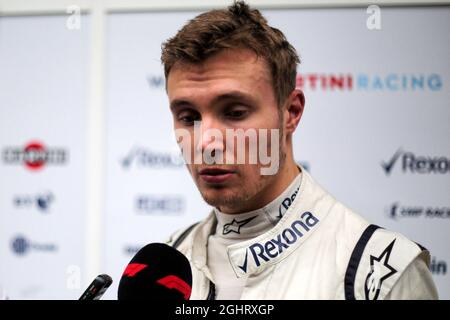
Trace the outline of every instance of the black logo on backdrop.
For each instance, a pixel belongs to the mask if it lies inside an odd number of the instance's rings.
[[[388,161],[382,161],[381,166],[388,177],[393,171],[395,167],[400,167],[401,173],[426,174],[443,174],[450,173],[450,158],[443,156],[431,156],[417,155],[412,152],[403,151],[400,147]]]
[[[446,275],[447,273],[447,262],[444,260],[439,260],[435,257],[432,257],[430,264],[430,271],[431,271],[433,275]]]
[[[18,235],[12,239],[11,244],[11,248],[13,252],[19,256],[23,256],[27,254],[31,251],[49,252],[53,252],[57,251],[57,245],[50,243],[38,243],[32,242],[22,235]]]
[[[123,249],[123,253],[128,256],[133,256],[144,246],[142,245],[125,245]]]
[[[156,168],[179,168],[183,167],[185,163],[182,157],[181,153],[177,154],[158,152],[151,150],[139,147],[135,147],[130,150],[130,152],[121,160],[121,164],[124,169],[130,169],[133,165],[137,167]]]
[[[34,207],[43,213],[48,213],[50,210],[50,208],[54,201],[54,195],[50,192],[34,195],[20,195],[14,196],[13,201],[14,206],[18,208],[30,208]]]
[[[398,201],[388,207],[387,212],[388,216],[393,219],[396,220],[409,218],[410,219],[416,218],[445,219],[450,219],[450,207],[440,206],[432,206],[410,205],[400,204]]]
[[[173,214],[177,215],[182,214],[185,210],[185,201],[184,197],[180,196],[168,196],[146,195],[141,195],[136,198],[135,204],[137,213],[142,214]]]

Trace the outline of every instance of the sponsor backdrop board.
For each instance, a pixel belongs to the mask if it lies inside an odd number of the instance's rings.
[[[302,59],[297,84],[306,94],[306,109],[294,139],[296,160],[304,164],[319,183],[340,200],[375,224],[401,232],[431,250],[433,272],[441,298],[450,299],[448,267],[450,256],[448,249],[450,221],[450,180],[449,115],[450,45],[446,32],[450,26],[450,11],[448,7],[382,8],[380,29],[369,30],[367,8],[284,10],[264,10],[270,22],[281,29],[298,50]],[[0,285],[12,298],[76,298],[81,289],[71,289],[73,266],[83,266],[86,205],[83,190],[86,167],[84,160],[86,129],[86,75],[88,26],[73,34],[57,25],[66,23],[62,17],[13,17],[0,19],[0,145],[2,155],[0,169]],[[158,12],[111,14],[106,18],[105,61],[105,196],[101,227],[102,243],[101,272],[110,274],[115,282],[104,298],[116,299],[118,282],[126,264],[140,247],[149,242],[164,241],[172,232],[205,216],[211,210],[202,200],[179,157],[172,130],[172,120],[164,87],[163,71],[160,61],[160,44],[198,13],[189,11],[171,12]],[[47,157],[44,164],[32,159],[43,153]]]
[[[449,27],[450,10],[446,8],[386,8],[381,11],[381,30],[369,30],[366,23],[369,16],[363,8],[345,9],[265,10],[268,20],[283,31],[299,52],[302,60],[297,85],[305,90],[306,109],[295,138],[295,154],[298,161],[307,165],[311,173],[330,193],[375,224],[403,233],[433,251],[432,268],[442,297],[450,298],[450,289],[448,285],[447,264],[450,258],[446,244],[449,240],[450,208],[448,193],[450,186],[450,149],[448,145],[450,109],[448,105],[450,68],[448,61],[450,46],[445,31]],[[122,272],[124,264],[131,258],[134,246],[151,241],[160,241],[180,226],[205,216],[208,212],[185,169],[176,165],[176,147],[171,129],[172,121],[165,92],[163,70],[160,61],[160,45],[189,19],[195,16],[197,12],[113,14],[108,18],[107,49],[107,170],[108,174],[106,211],[105,266],[116,277]],[[108,297],[115,297],[112,289]]]
[[[0,17],[0,24],[0,251],[0,284],[6,295],[12,299],[71,299],[79,295],[84,259],[84,244],[86,203],[84,198],[86,164],[85,160],[87,83],[88,79],[88,64],[89,16],[82,16],[83,29],[70,31],[66,26],[66,16],[40,16],[36,17]]]

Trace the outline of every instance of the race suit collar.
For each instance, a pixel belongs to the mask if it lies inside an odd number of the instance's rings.
[[[289,207],[298,195],[298,191],[300,187],[302,176],[300,172],[285,190],[278,197],[262,208],[248,212],[237,214],[229,214],[223,213],[216,208],[214,210],[217,221],[216,231],[216,235],[225,239],[234,240],[235,242],[252,239],[273,228],[280,220],[284,215]]]
[[[324,195],[323,190],[316,184],[305,170],[301,168],[303,173],[300,187],[298,192],[299,196],[295,198],[293,202],[287,210],[283,217],[275,226],[266,232],[254,238],[231,245],[227,249],[229,260],[237,277],[244,277],[259,273],[271,266],[286,258],[307,240],[316,229],[320,226],[320,222],[327,216],[329,210],[317,210],[316,203],[317,198]]]

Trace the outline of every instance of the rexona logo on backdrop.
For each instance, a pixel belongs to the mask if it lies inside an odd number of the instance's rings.
[[[403,173],[420,174],[446,174],[450,173],[450,158],[442,156],[419,155],[413,152],[405,151],[400,148],[388,159],[381,162],[381,166],[387,176],[388,176],[393,172],[395,168]]]
[[[141,215],[178,215],[182,214],[185,210],[185,201],[184,197],[180,196],[169,196],[147,195],[138,195],[135,202],[136,212]]]
[[[408,91],[412,92],[425,91],[441,91],[443,86],[442,76],[436,73],[424,74],[407,74],[389,73],[385,74],[347,73],[336,74],[326,73],[306,73],[297,75],[296,84],[297,88],[315,91],[317,90],[324,91],[352,91],[356,90],[360,91],[391,92]]]
[[[24,256],[31,251],[44,252],[57,252],[57,246],[52,243],[40,243],[32,242],[22,235],[18,235],[11,240],[11,248],[14,253],[19,256]]]
[[[158,168],[180,168],[184,166],[184,160],[180,152],[179,154],[164,152],[159,152],[144,148],[140,147],[133,147],[128,153],[128,154],[123,157],[120,162],[124,169],[129,169],[133,167]]]
[[[36,141],[31,141],[23,147],[5,147],[2,152],[2,158],[4,163],[8,165],[24,165],[28,170],[37,171],[42,169],[48,165],[65,165],[68,161],[68,152],[65,148],[47,147],[42,142]]]
[[[406,219],[422,218],[437,219],[450,219],[450,207],[440,206],[430,206],[412,205],[400,204],[398,201],[390,205],[386,211],[389,217],[395,220]]]

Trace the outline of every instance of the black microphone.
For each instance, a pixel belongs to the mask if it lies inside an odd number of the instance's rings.
[[[105,274],[102,274],[97,276],[84,292],[79,299],[80,300],[99,300],[112,283],[112,279],[109,275]]]
[[[172,247],[162,243],[152,243],[145,246],[137,252],[125,269],[119,284],[118,291],[118,300],[167,300],[178,301],[189,300],[191,294],[192,278],[192,273],[189,261],[182,253]]]

